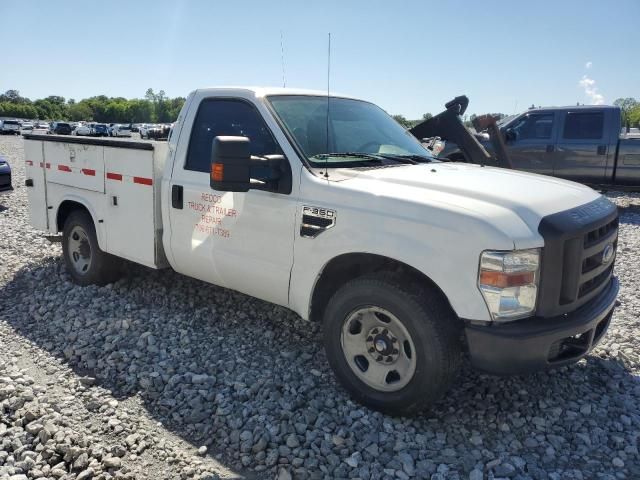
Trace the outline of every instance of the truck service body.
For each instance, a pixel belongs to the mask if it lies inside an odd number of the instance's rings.
[[[154,268],[166,268],[290,308],[305,319],[324,322],[326,356],[343,384],[356,399],[374,408],[395,413],[410,413],[439,398],[453,378],[462,352],[467,348],[475,367],[496,374],[521,373],[574,362],[586,355],[606,332],[619,286],[613,272],[617,233],[617,210],[608,200],[586,186],[544,176],[470,164],[440,162],[375,105],[347,97],[331,96],[329,120],[325,111],[329,97],[314,91],[253,88],[208,88],[191,92],[166,143],[25,135],[25,157],[32,226],[52,234],[63,233],[63,249],[69,273],[79,284],[111,282],[118,257]]]

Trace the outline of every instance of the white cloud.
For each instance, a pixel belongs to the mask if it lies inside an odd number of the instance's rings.
[[[585,67],[586,69],[590,69],[592,67],[593,63],[591,61],[587,61],[589,62],[586,62]]]
[[[582,78],[578,83],[580,87],[582,87],[591,104],[598,105],[604,104],[604,98],[602,94],[598,93],[598,89],[596,85],[596,81],[584,74]]]

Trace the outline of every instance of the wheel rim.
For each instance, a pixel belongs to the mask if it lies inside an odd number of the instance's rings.
[[[385,309],[374,306],[370,306],[357,309],[349,315],[343,325],[341,335],[341,344],[343,353],[353,373],[364,383],[378,391],[389,392],[397,391],[406,386],[413,377],[416,369],[416,350],[410,334],[401,321],[394,315]]]
[[[70,233],[68,242],[69,256],[73,267],[76,272],[82,275],[86,274],[90,267],[91,263],[91,248],[88,236],[85,230],[79,226],[74,226]]]

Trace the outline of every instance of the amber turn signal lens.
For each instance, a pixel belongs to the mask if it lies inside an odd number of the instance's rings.
[[[212,180],[218,182],[222,182],[224,177],[224,164],[218,163],[214,163],[211,168],[211,176]]]
[[[507,273],[496,271],[490,271],[486,270],[481,272],[480,277],[480,284],[482,285],[491,286],[499,288],[503,288],[521,286],[534,283],[535,279],[535,272]]]

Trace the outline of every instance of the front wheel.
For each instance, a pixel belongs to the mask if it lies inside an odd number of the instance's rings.
[[[103,285],[113,282],[120,276],[120,269],[121,263],[120,259],[102,251],[99,247],[92,218],[86,211],[76,210],[70,214],[64,224],[62,245],[63,249],[63,255],[67,270],[75,283],[84,286],[92,284]]]
[[[390,274],[379,276],[363,276],[349,282],[339,289],[330,300],[324,315],[324,343],[328,359],[339,381],[356,400],[374,409],[397,415],[406,415],[416,413],[442,397],[456,375],[461,357],[461,344],[458,320],[439,293],[429,288],[422,288],[398,276]]]

